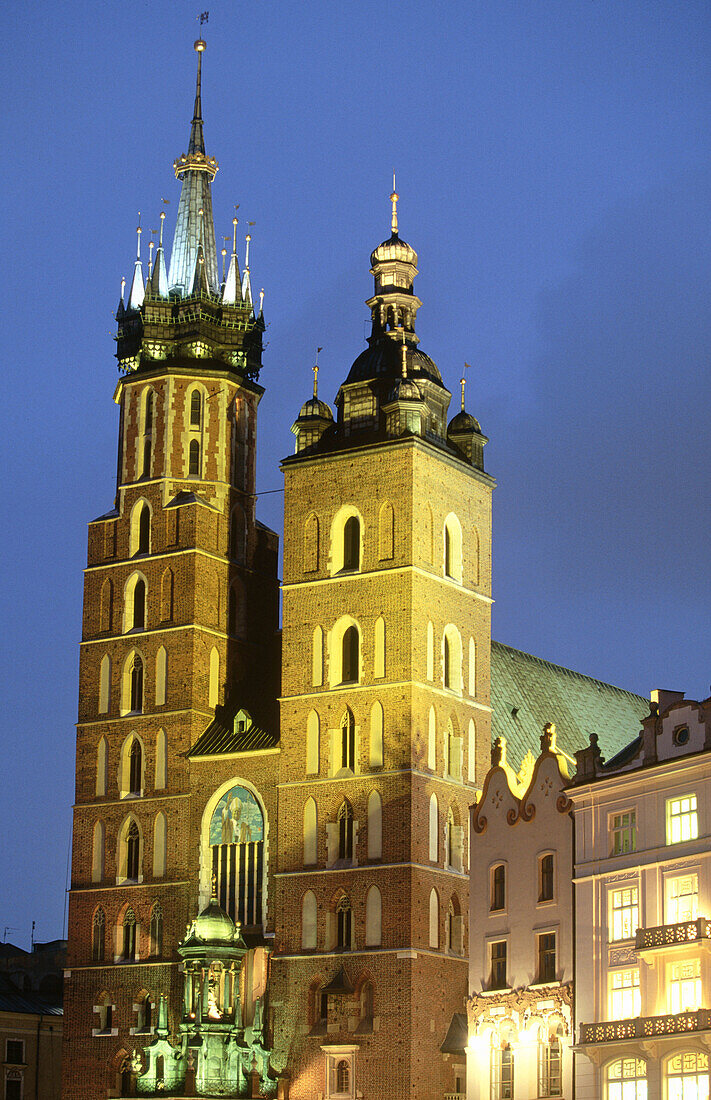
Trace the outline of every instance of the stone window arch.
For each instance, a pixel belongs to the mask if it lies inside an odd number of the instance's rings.
[[[368,860],[382,859],[382,799],[378,791],[374,790],[369,793],[367,808],[367,821],[368,825],[367,844],[367,850]]]
[[[319,552],[320,530],[318,516],[312,512],[307,517],[304,525],[303,540],[303,570],[308,573],[313,572],[317,572],[319,568]]]
[[[370,768],[382,767],[384,760],[384,713],[382,705],[377,699],[371,707],[370,716],[369,761]]]
[[[144,663],[141,654],[136,650],[131,650],[124,661],[121,682],[121,714],[126,715],[130,713],[143,713],[144,693]]]
[[[356,733],[354,715],[348,706],[340,722],[340,735],[339,756],[340,766],[337,770],[347,770],[355,773],[356,751]]]
[[[160,903],[156,902],[151,909],[150,924],[150,955],[154,957],[161,957],[163,954],[163,939],[164,929],[163,912]]]
[[[354,818],[352,806],[348,800],[344,799],[339,809],[337,817],[338,829],[338,859],[344,861],[352,861],[354,853]]]
[[[359,625],[350,615],[344,615],[335,624],[328,636],[329,662],[329,678],[331,688],[346,683],[360,683],[362,675],[362,656],[361,633]]]
[[[344,632],[342,640],[342,661],[341,666],[343,683],[355,683],[359,682],[360,662],[360,639],[358,629],[355,625],[349,625]]]
[[[117,884],[124,883],[139,882],[143,880],[142,870],[143,854],[143,840],[140,828],[136,818],[131,815],[125,819],[119,833],[117,860]]]
[[[445,576],[459,583],[462,583],[462,531],[460,521],[454,513],[450,512],[445,519],[443,529],[443,571]]]
[[[149,502],[144,498],[140,498],[134,505],[131,511],[130,524],[129,550],[130,556],[150,554],[151,550],[151,508]]]
[[[121,928],[121,954],[120,956],[123,961],[135,961],[138,957],[138,946],[137,923],[136,915],[132,906],[129,906],[124,913]]]
[[[446,774],[451,778],[459,780],[462,778],[462,740],[456,718],[453,713],[448,720],[445,732],[445,754]]]
[[[124,741],[121,749],[119,769],[119,794],[120,798],[139,797],[143,795],[145,788],[145,755],[142,741],[137,733],[133,732]]]
[[[156,394],[151,386],[146,386],[142,391],[140,400],[141,416],[141,432],[139,457],[140,461],[139,477],[150,478],[152,471],[152,459],[153,449],[152,444],[154,428],[156,401]]]
[[[336,948],[342,950],[351,950],[353,943],[353,932],[352,909],[350,900],[347,895],[342,894],[339,899],[336,906]]]
[[[380,946],[382,942],[382,897],[378,886],[372,885],[369,889],[366,896],[366,923],[365,946]]]
[[[442,682],[444,688],[462,695],[462,647],[461,636],[457,627],[450,623],[444,628],[442,640]]]
[[[108,776],[108,742],[106,737],[102,736],[99,741],[97,746],[96,763],[96,779],[95,792],[97,797],[103,797],[107,794]]]
[[[197,438],[190,439],[189,448],[188,478],[200,478],[202,473],[201,454],[200,442]]]
[[[362,517],[357,509],[352,505],[346,504],[341,507],[335,515],[331,525],[331,547],[329,568],[332,575],[342,572],[352,572],[360,570],[363,557],[364,529]]]
[[[211,894],[214,875],[219,905],[244,928],[259,929],[265,919],[269,823],[265,808],[256,788],[243,777],[231,779],[221,785],[209,798],[202,815],[201,835],[199,907],[207,906]]]
[[[394,511],[392,505],[388,500],[381,505],[379,512],[379,560],[383,561],[393,559],[394,555]]]
[[[146,621],[147,585],[145,576],[139,572],[134,572],[127,580],[124,591],[124,620],[123,629],[124,633],[136,630],[144,630]]]
[[[167,849],[167,819],[165,813],[161,811],[156,814],[154,823],[153,840],[153,878],[163,878],[166,873]]]
[[[307,719],[306,748],[306,773],[311,775],[319,773],[320,767],[320,722],[318,713],[314,710],[310,710]]]
[[[318,910],[316,897],[313,891],[307,890],[304,895],[302,901],[301,926],[301,945],[303,950],[316,950],[317,946],[317,914]]]
[[[216,707],[219,701],[220,661],[219,651],[217,647],[213,646],[210,653],[209,672],[208,706],[212,709]]]
[[[309,797],[304,805],[303,816],[303,860],[305,866],[317,865],[318,831],[317,805],[313,797]]]
[[[459,810],[455,803],[452,803],[448,809],[447,818],[446,845],[446,864],[448,868],[458,872],[464,872],[464,830],[461,824]]]
[[[190,392],[190,428],[198,429],[202,427],[202,396],[199,389],[195,388]]]
[[[436,889],[433,887],[430,892],[429,901],[429,947],[435,949],[439,949],[439,898]]]

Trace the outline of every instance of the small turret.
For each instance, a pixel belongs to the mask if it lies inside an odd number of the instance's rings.
[[[300,453],[316,447],[326,431],[333,426],[333,415],[329,406],[318,398],[318,355],[323,348],[318,348],[316,363],[312,369],[314,374],[313,396],[303,404],[296,420],[292,426],[291,430],[296,437],[295,452]]]
[[[447,431],[447,441],[464,459],[479,470],[484,470],[483,459],[483,448],[489,439],[483,435],[479,422],[465,410],[465,377],[460,380],[461,390],[461,409],[450,421]],[[466,363],[465,368],[470,366]]]

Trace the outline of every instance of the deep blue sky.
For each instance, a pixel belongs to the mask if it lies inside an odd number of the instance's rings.
[[[218,236],[229,233],[234,202],[243,220],[252,220],[254,288],[265,287],[268,327],[260,428],[259,489],[280,488],[279,459],[292,450],[291,423],[310,388],[314,348],[322,344],[321,396],[331,399],[364,341],[370,250],[388,234],[390,177],[397,168],[401,233],[420,253],[418,334],[455,394],[464,359],[474,364],[466,402],[490,437],[486,465],[499,482],[495,497],[494,637],[640,694],[662,685],[700,699],[709,693],[711,597],[709,578],[709,426],[711,339],[711,10],[706,0],[456,0],[433,2],[258,0],[250,4],[211,0],[202,94],[207,148],[221,165],[213,190]],[[171,161],[186,149],[193,97],[197,7],[180,0],[103,4],[38,0],[5,12],[2,361],[4,704],[0,935],[27,945],[32,918],[40,940],[61,935],[73,778],[74,730],[86,522],[113,504],[116,435],[114,321],[121,276],[130,277],[138,209],[146,229],[156,225],[164,196],[171,231],[179,192]],[[263,497],[260,518],[281,529],[281,495]]]

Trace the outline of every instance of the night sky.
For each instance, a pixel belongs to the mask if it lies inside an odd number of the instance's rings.
[[[711,338],[711,9],[705,0],[457,0],[434,2],[253,0],[251,4],[211,0],[203,83],[206,147],[221,165],[212,191],[219,246],[239,202],[240,240],[251,226],[253,287],[265,287],[266,338],[259,443],[259,491],[280,489],[279,460],[294,449],[290,426],[311,388],[315,347],[321,344],[320,396],[331,401],[366,337],[370,250],[389,234],[391,172],[397,170],[401,234],[420,254],[418,335],[456,397],[464,360],[472,364],[466,402],[490,438],[485,463],[498,482],[494,503],[494,638],[642,695],[659,686],[704,699],[710,680],[709,429]],[[74,731],[86,523],[113,505],[117,422],[113,333],[121,276],[131,277],[138,210],[148,231],[165,207],[170,240],[180,193],[171,162],[186,151],[194,90],[196,7],[181,0],[103,4],[38,0],[4,12],[2,366],[4,699],[0,935],[27,948],[33,918],[39,941],[61,936],[73,789]],[[272,492],[259,503],[261,520],[281,530],[282,496]]]

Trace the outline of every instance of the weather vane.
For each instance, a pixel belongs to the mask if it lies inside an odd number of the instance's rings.
[[[196,18],[199,22],[201,28],[204,23],[206,23],[209,21],[209,10],[200,13]]]

